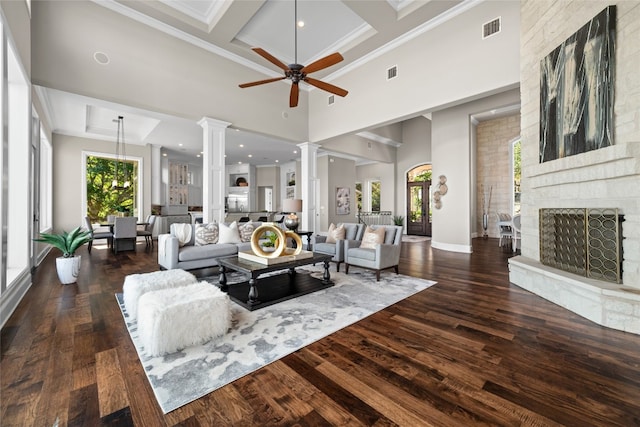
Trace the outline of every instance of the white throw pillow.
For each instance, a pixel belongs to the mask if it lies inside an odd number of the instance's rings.
[[[210,223],[206,224],[196,224],[195,231],[195,246],[201,246],[209,244],[214,244],[218,242],[219,234],[219,229],[217,223]]]
[[[178,238],[179,246],[181,247],[190,242],[191,238],[192,228],[191,224],[183,223],[176,223],[172,225],[174,235]]]
[[[340,224],[337,228],[332,222],[329,228],[327,237],[325,243],[336,243],[337,240],[341,240],[345,239],[346,230],[345,229],[344,224]]]
[[[218,242],[219,244],[226,243],[241,243],[242,241],[239,233],[238,226],[237,222],[235,221],[228,225],[221,223],[219,225],[219,235]]]
[[[367,225],[360,247],[361,248],[375,249],[376,246],[384,242],[385,234],[385,228],[382,227],[375,229],[368,226]]]

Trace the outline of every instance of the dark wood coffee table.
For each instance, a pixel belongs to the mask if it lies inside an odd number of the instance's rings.
[[[216,259],[220,267],[219,285],[222,291],[227,292],[230,298],[238,304],[251,311],[271,305],[293,298],[333,286],[329,271],[329,262],[332,256],[314,252],[312,257],[268,265],[239,258],[235,256]],[[324,263],[324,270],[322,279],[316,278],[307,273],[298,273],[294,268],[315,263]],[[249,275],[249,280],[242,283],[227,285],[227,271],[237,271]],[[259,277],[265,274],[286,269],[283,273],[264,277]]]

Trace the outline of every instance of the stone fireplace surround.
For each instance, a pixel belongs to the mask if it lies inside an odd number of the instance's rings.
[[[640,113],[640,79],[637,72],[640,61],[640,51],[636,43],[640,35],[640,4],[636,2],[567,0],[560,2],[543,2],[532,0],[522,0],[521,5],[521,53],[520,57],[521,81],[522,201],[522,255],[509,259],[510,282],[602,325],[640,335]],[[540,60],[611,3],[617,6],[614,90],[614,145],[600,149],[539,164]],[[623,276],[621,285],[589,279],[544,266],[539,261],[538,209],[543,208],[617,208],[625,220],[623,224]]]

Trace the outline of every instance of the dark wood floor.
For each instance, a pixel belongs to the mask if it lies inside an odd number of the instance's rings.
[[[640,336],[603,328],[508,283],[507,259],[513,254],[498,247],[496,239],[475,239],[473,254],[457,254],[432,249],[429,243],[403,243],[400,273],[436,280],[438,284],[307,347],[167,415],[161,413],[129,337],[113,294],[121,291],[124,275],[158,270],[155,252],[146,252],[140,243],[137,251],[113,255],[98,246],[89,255],[83,247],[82,273],[77,285],[61,286],[56,278],[53,254],[33,274],[33,287],[1,332],[1,426],[83,426],[112,425],[161,426],[341,425],[464,426],[486,425],[567,426],[640,426]]]

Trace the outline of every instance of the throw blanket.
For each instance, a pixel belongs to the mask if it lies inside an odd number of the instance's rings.
[[[173,233],[177,238],[179,242],[179,246],[182,247],[191,240],[191,236],[192,230],[191,224],[175,223],[177,224],[173,224]]]

